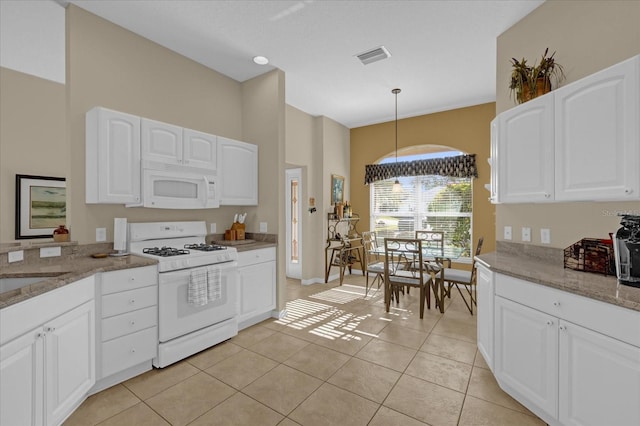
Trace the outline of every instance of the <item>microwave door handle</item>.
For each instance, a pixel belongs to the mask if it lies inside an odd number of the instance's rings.
[[[207,208],[208,196],[209,186],[209,182],[206,176],[203,176],[204,183],[203,200],[202,198],[203,203],[203,207]]]

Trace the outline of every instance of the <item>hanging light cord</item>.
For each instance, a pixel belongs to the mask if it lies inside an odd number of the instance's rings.
[[[396,94],[395,95],[395,160],[397,166],[398,158],[398,119],[397,96],[401,91],[401,89],[397,88],[392,90],[392,93]]]

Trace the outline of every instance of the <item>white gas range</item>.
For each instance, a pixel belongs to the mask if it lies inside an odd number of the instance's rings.
[[[237,335],[238,327],[237,285],[238,281],[237,262],[238,255],[235,248],[206,244],[206,222],[173,222],[129,223],[129,253],[158,259],[159,281],[158,301],[159,329],[159,343],[158,354],[152,364],[157,367],[165,367],[177,361]],[[193,293],[204,292],[204,299],[193,299]]]

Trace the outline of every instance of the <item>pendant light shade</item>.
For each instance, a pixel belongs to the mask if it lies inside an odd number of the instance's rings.
[[[402,90],[398,88],[396,88],[391,91],[395,96],[395,155],[396,169],[397,171],[398,153],[398,119],[397,96]],[[393,185],[392,192],[397,193],[404,192],[397,176]]]

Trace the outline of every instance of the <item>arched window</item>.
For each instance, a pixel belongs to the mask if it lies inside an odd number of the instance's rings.
[[[398,179],[402,187],[402,192],[394,192],[393,187],[396,177],[370,183],[370,229],[376,232],[379,239],[386,237],[414,237],[416,230],[444,231],[446,247],[456,247],[463,250],[460,260],[470,260],[472,243],[472,178],[435,175],[418,175],[414,176],[399,176]],[[398,156],[398,161],[402,162],[460,156],[461,152],[451,150],[416,154],[414,147],[413,154]],[[395,155],[380,160],[377,164],[386,164],[395,162]]]

